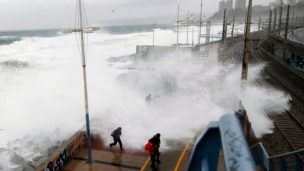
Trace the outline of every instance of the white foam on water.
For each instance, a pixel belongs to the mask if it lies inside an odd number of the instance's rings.
[[[288,97],[280,91],[270,88],[255,86],[253,80],[258,77],[263,66],[251,66],[249,72],[254,71],[250,77],[249,85],[244,94],[240,96],[240,67],[231,65],[227,66],[218,65],[216,47],[211,48],[209,57],[203,58],[197,58],[186,52],[167,54],[145,63],[137,63],[136,67],[142,69],[138,70],[118,69],[131,63],[122,62],[109,65],[108,58],[115,56],[121,56],[135,53],[137,45],[152,44],[152,32],[146,32],[121,35],[112,35],[102,32],[97,32],[89,35],[89,41],[87,61],[87,67],[90,116],[92,120],[92,130],[100,134],[107,144],[111,142],[110,132],[121,125],[122,129],[122,140],[126,148],[133,148],[142,149],[146,141],[157,132],[161,133],[162,140],[168,139],[179,140],[186,138],[191,138],[211,121],[218,120],[224,113],[233,113],[238,108],[238,101],[236,97],[241,97],[246,108],[259,135],[270,132],[272,123],[265,117],[265,113],[273,111],[278,112],[288,108]],[[0,103],[0,150],[0,158],[5,159],[0,166],[6,170],[26,162],[31,161],[37,156],[47,153],[48,148],[59,144],[85,125],[85,120],[81,61],[74,34],[68,34],[46,38],[27,38],[9,45],[0,46],[0,83],[0,94],[3,99]],[[175,43],[177,34],[173,31],[156,29],[156,45],[169,45]],[[26,67],[14,66],[6,66],[5,61],[26,61]],[[154,99],[151,103],[147,103],[144,98],[150,93]],[[186,33],[182,31],[180,39],[185,41]],[[163,140],[163,148],[169,148]]]

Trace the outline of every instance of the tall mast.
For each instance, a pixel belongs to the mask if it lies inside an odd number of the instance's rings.
[[[178,4],[177,15],[177,48],[179,45],[179,6]]]
[[[268,34],[270,35],[271,34],[271,30],[272,18],[272,9],[270,9],[269,16],[268,30]]]
[[[155,40],[155,22],[153,25],[153,47],[155,44],[154,45]]]
[[[295,14],[293,10],[292,21],[292,36],[294,34],[295,24],[295,19],[294,21],[295,17]]]
[[[232,29],[231,32],[231,37],[234,37],[234,33],[235,21],[235,14],[233,17]]]
[[[284,38],[286,41],[288,37],[289,23],[289,17],[290,13],[289,15],[290,11],[290,6],[288,3],[287,10],[287,15],[286,13],[287,17],[286,15],[286,20],[285,31]]]
[[[274,18],[273,31],[275,34],[276,30],[276,26],[277,12],[277,6],[275,6],[274,11]]]
[[[203,5],[202,0],[201,0],[201,4],[200,13],[200,21],[199,26],[198,39],[198,45],[200,45],[201,34],[202,20],[202,11]]]
[[[243,87],[245,83],[246,85],[248,73],[248,60],[250,51],[249,47],[250,35],[251,17],[252,11],[252,0],[249,0],[248,10],[247,15],[246,25],[245,36],[244,50],[243,54],[242,69],[242,74],[241,78],[242,82],[242,85]]]
[[[187,46],[189,44],[188,41],[188,37],[189,25],[189,21],[190,13],[188,9],[187,18],[187,31],[186,42]]]
[[[260,16],[258,26],[258,31],[260,31],[261,27],[261,21],[262,23],[261,18]]]
[[[80,27],[81,45],[82,65],[83,71],[83,76],[84,90],[85,106],[86,124],[86,132],[87,148],[88,158],[87,162],[91,164],[92,164],[92,155],[91,144],[90,125],[89,115],[88,96],[87,86],[86,67],[85,54],[84,37],[84,33],[83,20],[83,16],[82,1],[80,0],[78,0],[79,6],[80,23]]]
[[[279,35],[277,36],[280,36],[281,30],[282,20],[282,16],[283,8],[282,10],[283,6],[282,8],[283,4],[283,0],[281,0],[280,8],[279,21],[279,26],[277,27],[279,27],[278,31]]]
[[[193,48],[194,40],[194,26],[192,26],[192,46]]]
[[[226,9],[225,7],[224,14],[223,22],[222,35],[222,44],[224,44],[226,36],[225,33],[226,35],[225,31],[226,33]]]

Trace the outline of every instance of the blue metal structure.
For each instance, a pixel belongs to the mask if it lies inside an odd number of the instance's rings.
[[[188,168],[188,171],[217,171],[218,168],[219,156],[221,150],[223,151],[226,171],[255,171],[255,165],[254,160],[250,153],[248,145],[241,127],[239,119],[234,115],[225,115],[221,117],[220,121],[210,123],[208,127],[198,138],[193,149],[192,155],[190,161]]]
[[[251,147],[251,150],[255,160],[256,164],[261,166],[267,171],[286,171],[290,170],[299,171],[303,171],[304,169],[303,157],[304,155],[304,149],[299,150],[279,155],[269,157],[263,145],[260,142],[255,145]]]

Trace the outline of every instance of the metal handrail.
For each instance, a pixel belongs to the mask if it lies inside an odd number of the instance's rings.
[[[260,142],[251,147],[251,150],[256,162],[256,164],[261,166],[264,167],[265,170],[270,171],[279,170],[283,171],[288,170],[286,163],[288,163],[285,161],[291,158],[289,157],[294,157],[294,161],[293,165],[288,166],[290,167],[294,167],[292,168],[296,170],[301,170],[304,165],[299,156],[299,153],[303,153],[304,151],[304,149],[297,150],[295,151],[289,152],[282,154],[270,157],[269,156],[266,151],[262,143]],[[273,163],[277,163],[277,165],[275,168],[275,164]],[[261,162],[261,158],[262,156],[262,160]],[[280,169],[277,168],[279,167]]]
[[[289,152],[282,154],[270,157],[270,159],[273,159],[271,160],[278,158],[286,157],[292,155],[298,154],[302,152],[304,152],[304,148],[302,149],[300,149],[295,151]]]
[[[299,71],[293,67],[287,64],[279,58],[276,56],[270,53],[266,50],[260,46],[259,45],[259,50],[260,50],[265,53],[277,62],[284,66],[286,68],[293,72],[298,76],[304,79],[304,73]]]
[[[258,142],[258,143],[254,145],[251,147],[251,151],[255,160],[256,164],[259,165],[263,166],[267,171],[269,171],[271,167],[270,158],[267,152],[261,142]],[[255,152],[256,151],[258,152]]]

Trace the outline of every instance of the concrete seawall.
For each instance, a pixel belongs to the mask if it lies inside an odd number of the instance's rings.
[[[136,57],[139,58],[146,60],[152,59],[153,58],[158,57],[174,52],[178,51],[181,52],[192,52],[193,48],[191,47],[184,47],[166,46],[155,46],[143,45],[141,46],[136,46]]]

